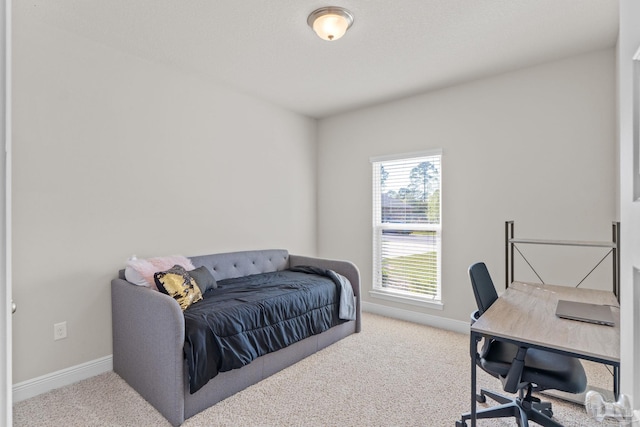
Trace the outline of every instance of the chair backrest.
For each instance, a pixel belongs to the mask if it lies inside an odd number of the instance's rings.
[[[479,313],[481,315],[497,300],[498,295],[490,275],[484,262],[479,262],[469,266],[469,274]]]

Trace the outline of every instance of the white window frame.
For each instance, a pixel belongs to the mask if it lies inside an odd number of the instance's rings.
[[[375,157],[369,158],[372,165],[373,225],[372,229],[373,245],[373,288],[369,293],[372,297],[391,301],[443,310],[441,273],[442,267],[442,253],[441,249],[442,225],[442,149],[432,150],[388,156]],[[382,222],[380,163],[404,160],[408,161],[417,160],[424,157],[433,157],[438,155],[440,162],[439,180],[440,202],[440,224],[411,223],[395,224]],[[432,296],[413,292],[394,289],[382,286],[382,233],[385,230],[433,231],[437,234],[435,247],[436,251],[437,287],[436,294]]]

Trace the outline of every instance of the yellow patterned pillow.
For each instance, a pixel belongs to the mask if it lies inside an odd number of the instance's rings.
[[[173,267],[165,271],[154,273],[154,280],[158,290],[174,298],[179,304],[182,310],[186,309],[192,304],[202,300],[202,294],[200,289],[196,283],[182,266],[174,265]]]

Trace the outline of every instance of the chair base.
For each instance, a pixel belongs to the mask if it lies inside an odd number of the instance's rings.
[[[499,403],[499,405],[481,409],[476,412],[476,419],[482,419],[497,418],[514,417],[519,427],[529,427],[529,420],[545,427],[562,427],[562,425],[551,418],[553,414],[550,402],[541,402],[536,398],[529,397],[525,399],[521,397],[515,398],[510,398],[481,388],[481,392],[476,398],[479,402],[484,402],[487,396]],[[462,427],[466,426],[466,421],[472,417],[470,412],[462,415],[461,420],[456,421],[456,427]]]

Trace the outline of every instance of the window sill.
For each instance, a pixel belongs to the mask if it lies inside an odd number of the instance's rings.
[[[407,304],[438,310],[443,310],[444,306],[442,302],[436,300],[428,299],[417,296],[392,291],[380,290],[373,290],[369,292],[370,297],[391,301]]]

